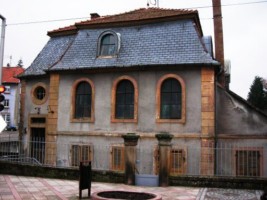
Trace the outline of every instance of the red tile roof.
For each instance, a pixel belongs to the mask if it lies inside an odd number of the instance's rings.
[[[93,28],[102,27],[105,25],[111,25],[115,26],[131,24],[143,22],[143,23],[152,21],[156,21],[173,18],[189,16],[196,17],[199,23],[198,12],[197,10],[174,9],[151,8],[140,8],[142,9],[135,10],[128,12],[123,13],[114,15],[100,17],[76,23],[74,25],[47,32],[49,36],[60,35],[63,33],[68,34],[73,34],[80,28],[84,27],[88,28],[92,27]]]
[[[25,71],[25,69],[21,67],[17,66],[18,67],[3,67],[2,70],[2,83],[19,83],[20,81],[19,79],[15,78],[17,76],[23,72]]]

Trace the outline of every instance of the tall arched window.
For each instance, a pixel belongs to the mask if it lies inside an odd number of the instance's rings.
[[[157,103],[156,114],[156,122],[163,123],[185,123],[185,84],[182,78],[179,76],[175,74],[167,74],[162,77],[159,80],[157,84],[157,91],[156,99]]]
[[[137,117],[138,95],[138,90],[136,81],[132,78],[128,76],[122,76],[120,77],[114,81],[112,91],[112,106],[111,121],[114,122],[137,122]]]
[[[164,81],[161,86],[161,99],[160,118],[163,119],[181,119],[181,87],[180,82],[173,78],[169,78]]]
[[[118,119],[133,119],[134,117],[134,87],[130,80],[123,80],[118,83],[118,84],[116,92],[116,98],[115,117]]]
[[[77,85],[75,97],[75,112],[74,116],[76,119],[83,118],[89,118],[91,117],[91,113],[92,95],[92,89],[89,83],[84,81],[82,81]]]

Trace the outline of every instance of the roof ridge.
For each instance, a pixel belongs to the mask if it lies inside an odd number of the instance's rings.
[[[49,36],[56,35],[59,33],[73,34],[76,33],[79,28],[78,26],[99,26],[105,24],[110,24],[114,23],[118,24],[124,22],[140,21],[151,20],[161,18],[166,18],[170,17],[187,15],[192,14],[198,14],[198,10],[182,9],[160,8],[150,7],[152,8],[141,8],[116,14],[102,16],[92,19],[85,20],[83,21],[77,22],[72,25],[57,29],[51,31],[47,31]]]

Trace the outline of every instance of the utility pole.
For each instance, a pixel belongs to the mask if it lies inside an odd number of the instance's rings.
[[[0,13],[0,17],[2,21],[1,35],[0,48],[0,86],[2,83],[2,69],[3,65],[4,53],[4,47],[5,35],[6,19],[7,18],[3,17]]]

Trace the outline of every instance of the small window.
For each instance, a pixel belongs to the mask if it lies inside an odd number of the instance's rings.
[[[34,94],[36,98],[36,99],[41,100],[43,100],[45,97],[46,93],[45,88],[44,88],[41,86],[40,86],[36,88]]]
[[[112,155],[111,158],[111,169],[114,171],[124,171],[124,164],[125,166],[124,159],[124,146],[112,146],[111,155]]]
[[[8,94],[10,93],[10,86],[5,86],[5,92],[3,93]]]
[[[32,88],[31,94],[32,96],[33,103],[37,104],[38,105],[44,104],[46,102],[48,95],[46,87],[46,85],[42,83],[39,83],[35,84]]]
[[[98,54],[97,52],[98,57],[112,57],[118,54],[120,47],[120,35],[112,31],[106,31],[101,34],[98,41]]]
[[[76,119],[83,118],[89,118],[91,117],[91,113],[92,95],[92,89],[89,83],[85,81],[79,83],[76,89],[75,104],[75,117]]]
[[[261,164],[260,159],[261,161],[261,155],[259,150],[237,150],[236,153],[236,175],[239,176],[260,176],[261,174]]]
[[[46,122],[46,118],[32,117],[31,120],[32,125],[33,124],[40,123],[45,124]]]
[[[71,150],[71,166],[78,167],[82,161],[92,161],[93,152],[92,151],[92,146],[90,145],[72,145]]]
[[[175,148],[171,150],[171,169],[170,173],[174,175],[186,174],[186,155],[184,150],[182,149],[177,149]]]
[[[8,127],[10,124],[10,114],[6,114],[3,116],[5,121]]]
[[[186,174],[186,152],[184,149],[180,149],[173,147],[170,151],[170,174],[173,175],[177,175]],[[154,155],[153,161],[154,169],[154,173],[157,174],[159,173],[159,149],[157,145],[154,149]]]
[[[9,99],[5,99],[4,102],[4,106],[5,108],[9,108]]]

